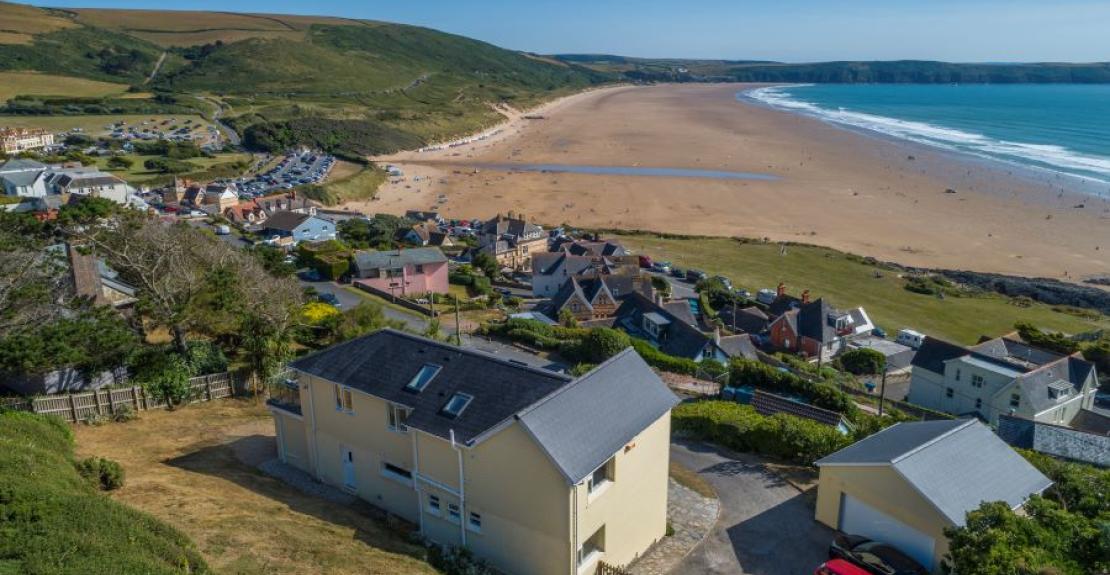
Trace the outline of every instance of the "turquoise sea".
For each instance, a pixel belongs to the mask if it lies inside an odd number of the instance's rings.
[[[757,101],[772,107],[814,116],[832,123],[977,156],[1043,170],[1048,170],[1110,184],[1110,85],[887,85],[881,84],[841,85],[823,84],[767,87],[742,92],[738,97]]]

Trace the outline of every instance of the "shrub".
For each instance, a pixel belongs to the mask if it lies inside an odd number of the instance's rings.
[[[129,404],[119,404],[115,406],[115,410],[111,415],[111,420],[115,422],[126,422],[134,420],[138,418],[138,412]]]
[[[885,369],[886,359],[882,353],[876,350],[867,348],[860,348],[851,350],[842,354],[839,360],[845,371],[857,375],[864,375],[879,374]]]
[[[477,558],[470,549],[457,547],[441,547],[437,545],[431,545],[429,556],[429,563],[438,570],[447,575],[493,575],[497,573],[489,567],[484,560]]]
[[[185,361],[192,376],[205,375],[224,372],[228,367],[228,360],[223,351],[215,342],[204,340],[193,340],[189,342]]]
[[[809,420],[783,414],[766,417],[759,414],[751,406],[725,401],[699,401],[680,405],[672,411],[672,424],[676,431],[738,451],[752,452],[807,465],[850,444],[852,439],[839,433],[835,428]]]
[[[134,379],[141,385],[157,400],[163,402],[171,409],[188,401],[191,397],[193,391],[189,383],[190,373],[189,367],[183,358],[172,352],[165,351],[161,353],[148,354],[149,362],[139,367],[136,371]]]
[[[124,483],[124,472],[119,463],[113,460],[103,458],[91,457],[76,463],[76,467],[80,475],[103,491],[110,491],[122,487]]]
[[[699,368],[699,364],[690,359],[673,356],[661,352],[644,339],[632,338],[631,343],[635,350],[649,365],[663,371],[688,375],[695,375]]]
[[[827,384],[811,382],[785,370],[775,368],[758,361],[735,358],[731,362],[730,385],[737,387],[748,385],[774,392],[801,395],[814,405],[841,413],[854,421],[858,415],[859,409],[848,395]]]
[[[625,333],[611,328],[600,327],[589,330],[588,334],[582,341],[582,350],[581,355],[588,361],[595,364],[603,362],[631,345],[630,337]]]

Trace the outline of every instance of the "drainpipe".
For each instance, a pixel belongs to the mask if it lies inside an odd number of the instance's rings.
[[[570,573],[575,575],[578,571],[578,557],[577,553],[579,548],[578,525],[578,484],[571,485],[573,494],[572,503],[573,507],[571,516],[572,522],[572,531],[571,568]]]
[[[450,439],[452,448],[457,452],[458,458],[459,483],[458,491],[460,518],[460,539],[462,547],[466,547],[466,521],[467,517],[465,515],[467,512],[465,504],[465,479],[462,450],[457,444],[455,438],[455,433],[453,429],[450,430]]]
[[[413,474],[413,487],[416,493],[418,512],[419,531],[421,535],[425,535],[423,516],[423,500],[420,488],[420,479],[419,462],[416,432],[410,428],[409,432],[412,438]]]

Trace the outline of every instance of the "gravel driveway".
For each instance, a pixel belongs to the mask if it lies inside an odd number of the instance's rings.
[[[672,460],[697,472],[717,490],[721,504],[720,517],[712,532],[672,573],[691,573],[769,575],[811,575],[816,567],[827,558],[827,550],[834,531],[814,521],[811,499],[766,469],[757,457],[740,454],[736,460],[709,445],[675,440],[671,449]]]

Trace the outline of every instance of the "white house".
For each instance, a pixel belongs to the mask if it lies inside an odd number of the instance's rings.
[[[45,178],[47,166],[37,161],[25,159],[12,159],[0,165],[0,184],[5,195],[12,196],[39,198],[46,196],[49,190]]]

